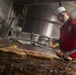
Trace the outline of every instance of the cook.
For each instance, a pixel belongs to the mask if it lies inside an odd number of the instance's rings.
[[[64,52],[65,52],[70,50],[76,48],[76,19],[72,18],[71,19],[69,12],[65,9],[66,8],[62,6],[58,8],[55,12],[55,13],[57,17],[63,24],[60,28],[60,36],[58,40],[56,40],[54,41],[59,43],[59,47],[63,53]],[[76,60],[76,52],[75,52],[71,54],[70,53],[70,57],[74,60]],[[58,51],[57,50],[57,52],[58,52]]]

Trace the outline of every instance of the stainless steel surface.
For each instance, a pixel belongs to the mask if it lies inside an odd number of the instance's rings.
[[[38,42],[39,43],[43,44],[44,45],[48,45],[49,41],[50,38],[46,36],[40,36]]]
[[[13,38],[25,41],[26,40],[31,40],[31,33],[27,32],[15,31],[13,30],[11,31],[12,35],[11,33],[11,38]]]
[[[26,44],[18,47],[20,48],[30,50],[32,50],[38,52],[44,53],[50,55],[56,56],[57,57],[55,53],[56,49],[54,49],[41,45],[38,46],[34,45]]]
[[[31,33],[31,40],[37,42],[40,36],[39,34]]]
[[[19,39],[11,39],[13,40],[5,39],[0,37],[0,48],[4,47],[8,47],[13,45],[17,45],[17,47],[23,49],[32,50],[38,52],[44,53],[49,55],[53,55],[55,58],[56,54],[55,53],[56,49],[53,49],[49,47],[36,42],[28,41],[33,43],[26,44],[22,44],[22,43],[17,40]]]
[[[28,40],[32,41],[37,42],[40,36],[39,34],[31,33],[19,31],[16,31],[12,30],[11,33],[12,33],[11,38],[13,38],[25,41]]]
[[[24,45],[19,42],[18,41],[18,40],[13,38],[7,39],[0,37],[0,48],[4,47],[8,47],[14,45],[18,45],[19,48],[19,46],[22,47],[20,46]]]
[[[54,14],[53,14],[56,7],[54,6],[57,4],[52,4],[50,5],[42,5],[28,6],[28,8],[26,16],[26,20],[25,24],[23,28],[23,31],[27,32],[31,32],[29,33],[33,32],[40,35],[45,35],[45,36],[58,38],[59,34],[60,33],[58,33],[61,22],[60,24],[59,22]],[[55,8],[52,8],[53,7]]]
[[[11,45],[11,40],[0,37],[0,47],[6,47]]]

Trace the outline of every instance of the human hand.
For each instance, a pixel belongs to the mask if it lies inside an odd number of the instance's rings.
[[[50,47],[55,48],[56,46],[55,40],[51,38],[50,43]]]
[[[56,50],[56,55],[61,58],[65,55],[59,50]]]

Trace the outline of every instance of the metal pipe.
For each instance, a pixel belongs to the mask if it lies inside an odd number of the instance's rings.
[[[59,6],[62,6],[61,1],[62,0],[58,0],[59,4]]]
[[[12,1],[9,11],[7,20],[8,19],[9,21],[12,11],[13,7],[13,3]]]
[[[9,32],[11,29],[12,23],[14,20],[14,18],[11,18],[11,21],[6,34],[5,37],[6,39],[8,36]]]
[[[24,8],[25,11],[23,12],[25,12],[24,15],[26,19],[27,9],[28,11],[28,5],[25,5]],[[22,26],[22,30],[23,29],[25,22],[25,18]]]
[[[26,5],[25,12],[25,18],[28,10],[28,5]]]

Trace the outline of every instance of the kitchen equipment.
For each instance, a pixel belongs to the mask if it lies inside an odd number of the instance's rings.
[[[17,45],[18,48],[27,49],[27,50],[31,50],[43,53],[50,54],[48,55],[54,54],[55,56],[55,51],[58,49],[54,49],[50,47],[49,47],[37,42],[35,42],[35,46],[34,46],[30,44],[24,44],[20,43],[17,39],[11,39],[13,40],[7,39],[0,37],[0,48],[4,47],[8,47],[13,45]],[[74,50],[66,51],[68,52],[64,53],[64,57],[61,58],[66,59],[67,59],[71,53],[75,52],[76,50],[76,49],[72,49]],[[58,56],[58,55],[57,54],[57,56]]]
[[[54,54],[55,55],[55,52],[57,49],[54,49],[47,46],[41,44],[37,42],[34,43],[37,45],[34,46],[30,44],[26,45],[28,44],[24,44],[20,43],[17,39],[11,39],[13,40],[7,39],[0,37],[0,48],[4,47],[8,47],[13,45],[17,45],[18,47],[23,49],[32,50],[43,53],[50,54]],[[58,56],[61,58],[63,58],[65,60],[71,60],[73,59],[69,58],[69,55],[74,52],[76,51],[76,47],[75,49],[73,49],[69,51],[65,52],[67,53],[61,54],[57,54],[59,55],[56,54]]]
[[[31,41],[37,42],[40,36],[39,34],[31,33]]]
[[[0,37],[0,47],[7,47],[11,45],[11,40]]]
[[[23,40],[31,40],[31,33],[19,31],[15,31],[13,30],[11,31],[12,35],[11,33],[12,38],[17,38]]]
[[[48,39],[49,41],[49,37],[45,36],[46,35],[41,35],[39,38],[38,43],[42,44],[47,46],[49,42]]]
[[[64,56],[65,58],[69,57],[69,55],[75,52],[76,52],[76,48],[70,50],[65,53],[64,52]]]
[[[0,37],[0,48],[4,47],[15,46],[19,46],[17,47],[24,45],[21,43],[16,39],[12,38],[8,39]]]
[[[59,57],[64,59],[65,60],[72,60],[72,57],[71,59],[70,54],[74,53],[75,51],[76,53],[76,48],[72,49],[64,53],[62,53],[59,51],[56,52],[56,55]]]
[[[35,45],[27,44],[22,44],[22,43],[18,41],[18,39],[11,38],[13,39],[9,40],[11,39],[7,39],[0,37],[0,48],[5,47],[13,46],[13,45],[18,47],[19,48],[24,49],[31,50],[43,53],[50,55],[52,55],[56,57],[59,55],[56,56],[55,51],[58,49],[54,49],[50,47],[49,47],[37,42],[35,42]],[[67,59],[72,52],[76,51],[76,48],[75,50],[69,51],[64,54],[64,57],[59,57],[62,58],[65,60],[67,60]]]
[[[51,54],[55,54],[54,50],[55,51],[54,49],[53,51],[53,49],[43,45],[39,43],[35,42],[36,45],[26,44],[22,44],[22,43],[17,40],[19,39],[15,39],[13,38],[9,39],[1,38],[0,36],[0,48],[4,47],[8,47],[13,46],[13,45],[18,47],[19,48],[24,49],[31,50],[43,53],[51,55]]]

